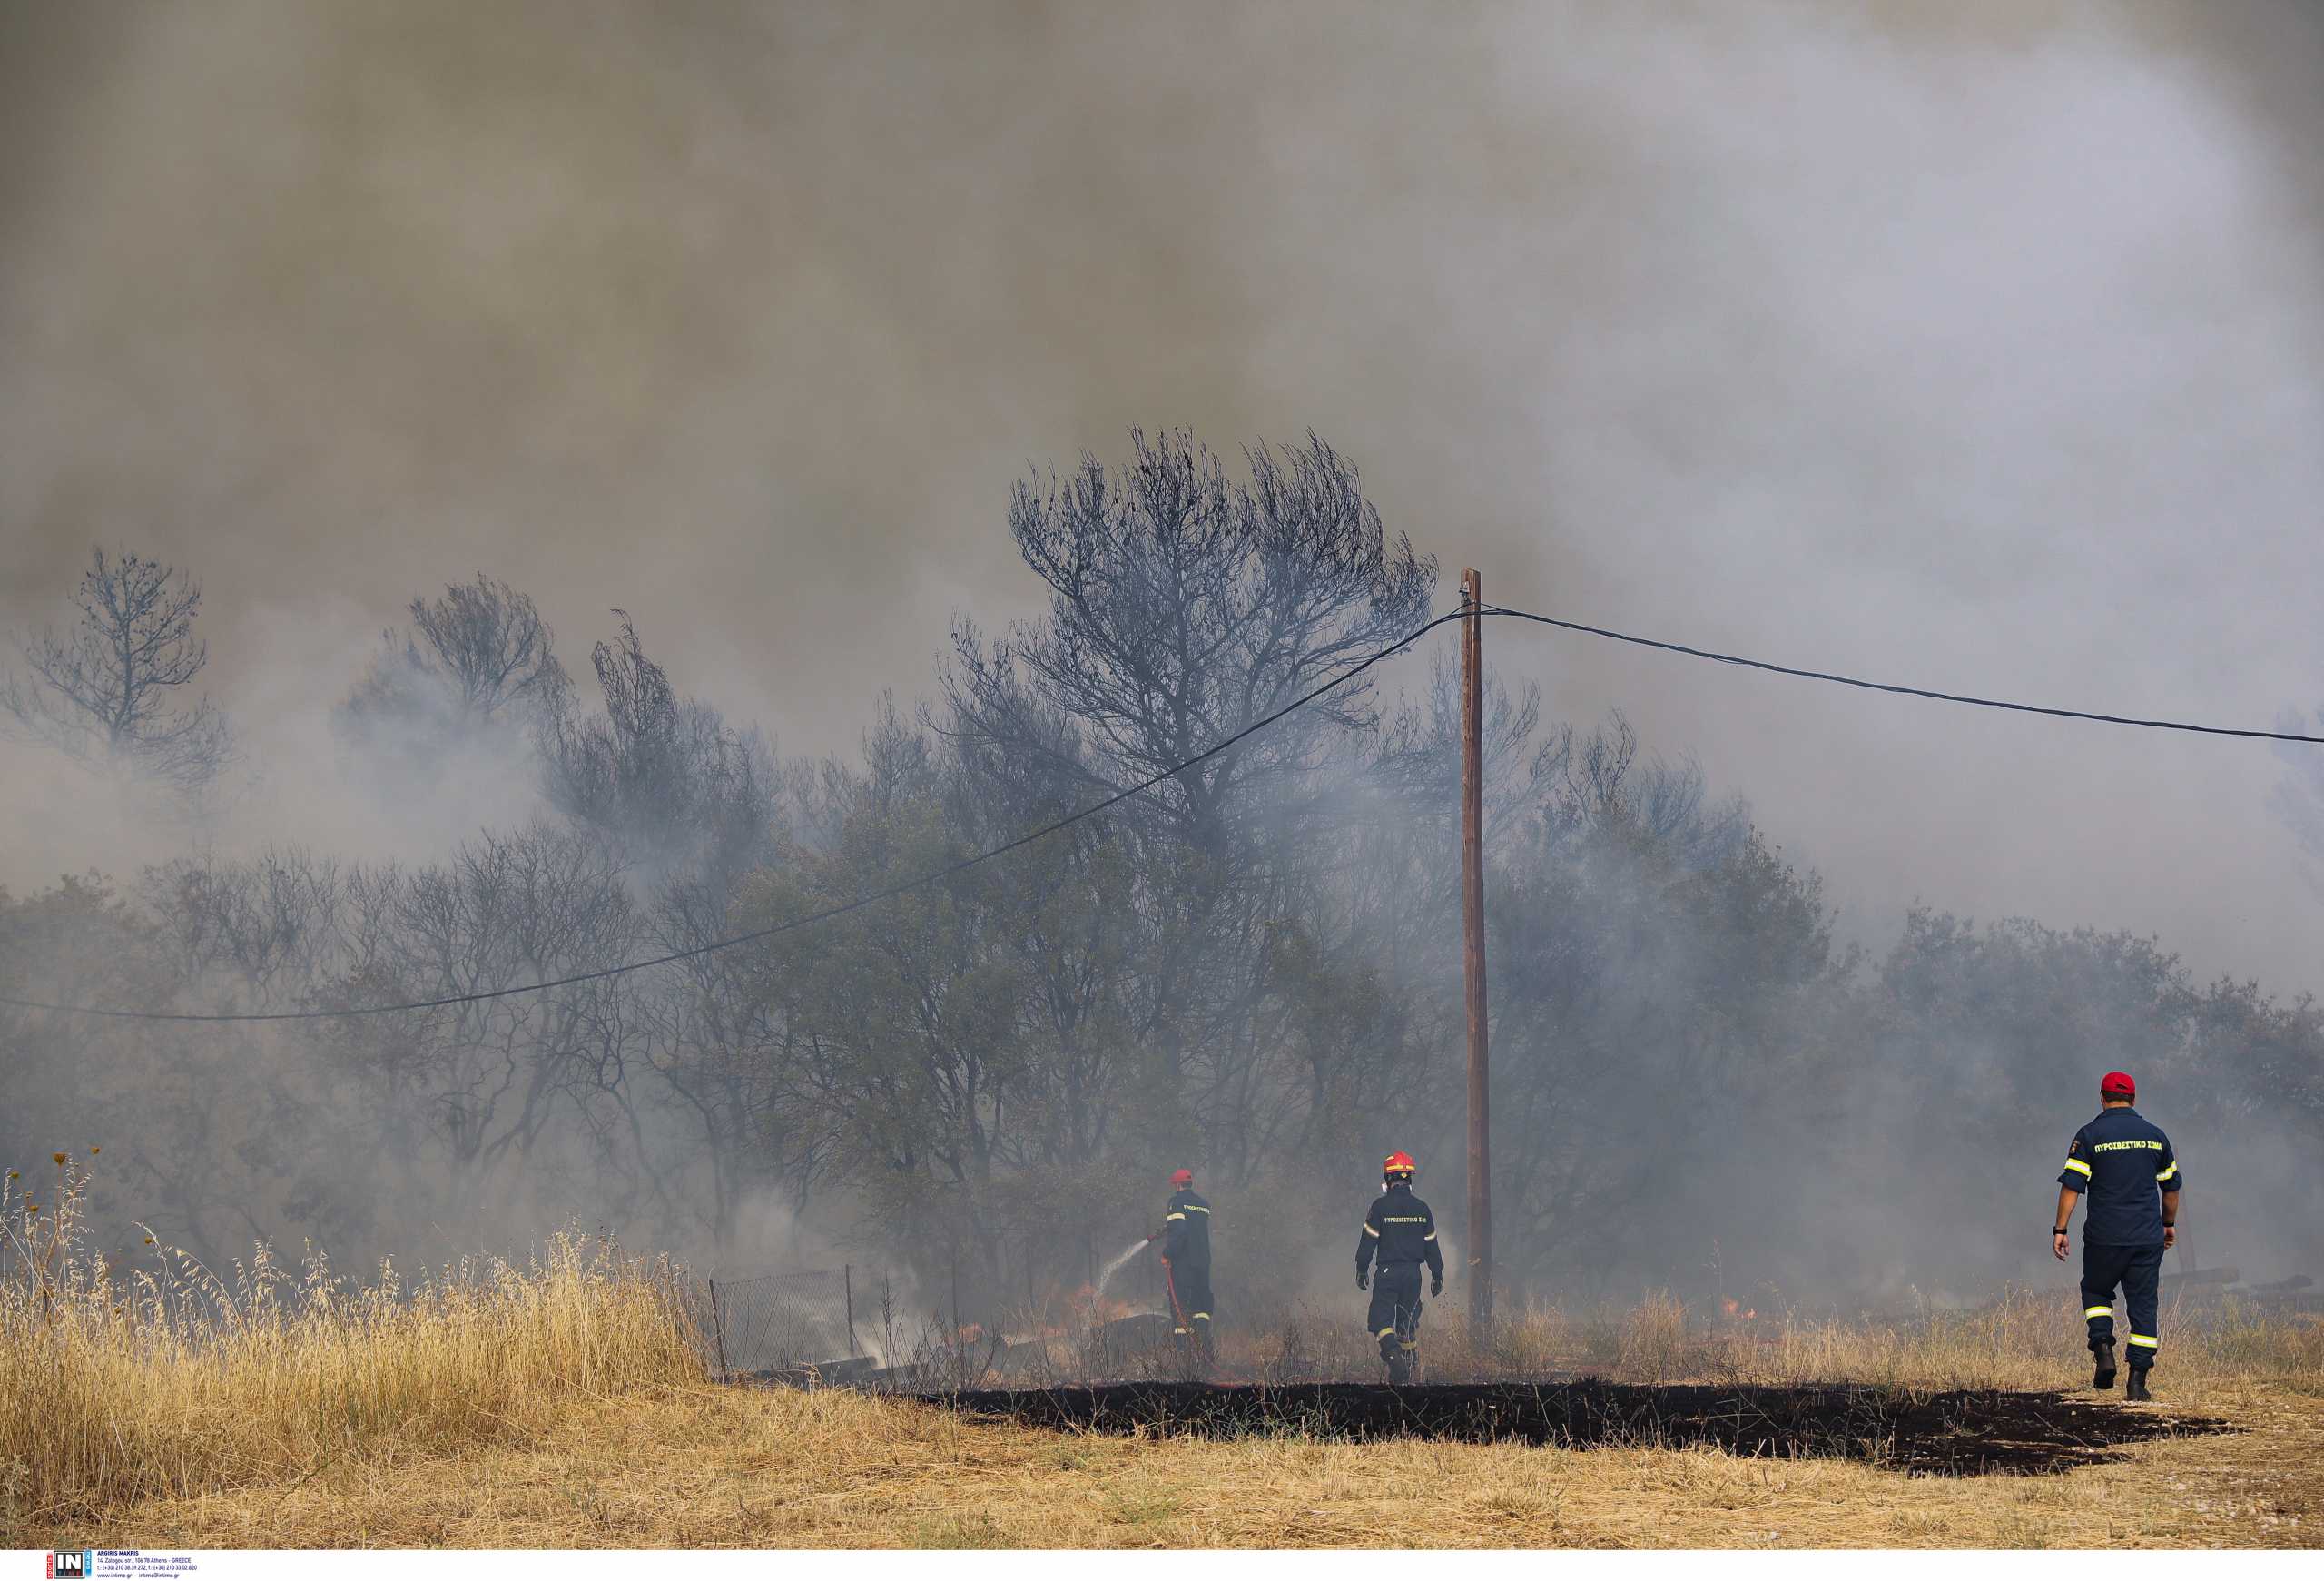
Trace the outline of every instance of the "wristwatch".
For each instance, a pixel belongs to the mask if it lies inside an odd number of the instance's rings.
[[[2053,1226],[2051,1232],[2053,1236],[2067,1236],[2070,1232],[2070,1226]]]

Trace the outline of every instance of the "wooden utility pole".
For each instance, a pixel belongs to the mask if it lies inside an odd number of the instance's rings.
[[[1491,1350],[1493,1320],[1487,996],[1483,903],[1482,820],[1483,759],[1482,722],[1482,599],[1480,575],[1473,568],[1463,572],[1462,598],[1469,615],[1461,622],[1462,738],[1462,855],[1468,1056],[1468,1181],[1469,1299],[1472,1345],[1481,1356]]]

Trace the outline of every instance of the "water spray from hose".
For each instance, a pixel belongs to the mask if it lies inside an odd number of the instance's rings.
[[[1101,1272],[1095,1283],[1092,1293],[1093,1305],[1103,1297],[1106,1287],[1115,1274],[1151,1244],[1151,1238],[1142,1238],[1128,1246],[1108,1263]]]

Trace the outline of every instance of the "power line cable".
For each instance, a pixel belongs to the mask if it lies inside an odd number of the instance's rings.
[[[1430,630],[1469,613],[1459,608],[1433,618],[1284,707],[1187,759],[1033,831],[921,875],[785,922],[637,962],[499,989],[396,1003],[333,1010],[233,1013],[162,1013],[61,1004],[0,994],[0,1005],[114,1019],[192,1023],[244,1023],[328,1020],[444,1008],[601,980],[728,949],[830,920],[943,880],[1045,838],[1205,762],[1322,697],[1411,644]],[[2123,716],[1982,697],[1776,664],[1499,606],[1483,606],[1481,612],[1724,664],[1878,692],[2035,715],[2143,728],[2324,746],[2324,736]]]
[[[1641,637],[1521,610],[1486,605],[1483,614],[1512,618],[1629,644],[1740,667],[1874,691],[2017,712],[2145,728],[2324,746],[2324,737],[2289,732],[2224,726],[2116,715],[1982,697],[1796,667]]]
[[[1186,760],[1157,772],[1097,802],[1009,841],[914,877],[788,921],[647,959],[539,982],[418,1001],[344,1009],[260,1013],[165,1013],[62,1004],[0,995],[0,1004],[47,1012],[126,1020],[186,1023],[249,1023],[329,1020],[445,1008],[606,979],[714,953],[803,928],[939,882],[1040,840],[1114,806],[1214,757],[1341,687],[1444,623],[1462,618],[1466,611],[1458,608],[1433,618],[1286,705]]]

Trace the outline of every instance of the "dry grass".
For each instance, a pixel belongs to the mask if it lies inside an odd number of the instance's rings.
[[[221,1281],[176,1260],[123,1278],[71,1252],[77,1165],[55,1178],[65,1227],[5,1200],[13,1270],[0,1297],[0,1546],[2316,1546],[2324,1508],[2324,1330],[2227,1309],[2168,1320],[2162,1389],[2170,1405],[2224,1416],[2241,1432],[2142,1445],[2121,1461],[2047,1477],[1915,1478],[1842,1461],[1747,1459],[1713,1450],[1319,1442],[1293,1434],[1234,1441],[1098,1438],[969,1421],[940,1408],[847,1393],[724,1388],[704,1381],[667,1274],[569,1239],[523,1269],[497,1263],[356,1290],[313,1268],[294,1279],[261,1261]],[[1866,1326],[1781,1319],[1703,1330],[1667,1298],[1620,1313],[1573,1316],[1545,1309],[1512,1317],[1492,1358],[1462,1357],[1456,1312],[1438,1315],[1425,1355],[1432,1368],[1587,1369],[1639,1381],[1850,1379],[1915,1387],[2072,1385],[2082,1362],[2072,1313],[2055,1294],[2018,1293],[1984,1311]],[[1367,1358],[1334,1326],[1312,1316],[1297,1348]]]
[[[2324,1403],[2247,1388],[2206,1398],[2250,1432],[2143,1446],[2124,1462],[2043,1477],[1912,1478],[1834,1459],[1753,1460],[1707,1450],[1539,1448],[1409,1442],[1366,1446],[1278,1439],[1108,1438],[967,1422],[937,1408],[843,1392],[748,1391],[705,1387],[618,1399],[577,1400],[529,1432],[449,1458],[396,1449],[333,1465],[302,1486],[272,1485],[147,1503],[71,1532],[74,1544],[159,1546],[2315,1546],[2324,1514]]]
[[[1653,1295],[1628,1309],[1576,1313],[1546,1305],[1502,1314],[1490,1354],[1472,1349],[1462,1309],[1450,1302],[1430,1306],[1422,1337],[1423,1378],[1441,1380],[1592,1375],[1646,1385],[1688,1381],[1776,1385],[1840,1382],[1920,1388],[2059,1388],[2087,1377],[2076,1287],[2064,1281],[2053,1290],[2014,1289],[1974,1312],[1932,1310],[1885,1319],[1847,1321],[1792,1312],[1705,1326],[1668,1293]],[[2324,1323],[2269,1314],[2230,1299],[2205,1304],[2166,1302],[2161,1319],[2164,1340],[2160,1373],[2175,1394],[2260,1383],[2324,1395]],[[1307,1310],[1284,1321],[1318,1376],[1371,1379],[1380,1373],[1374,1342],[1358,1324]],[[1285,1342],[1268,1337],[1243,1339],[1227,1349],[1226,1364],[1246,1376],[1263,1377],[1280,1367]]]
[[[342,1460],[386,1452],[442,1454],[531,1432],[577,1398],[626,1396],[701,1381],[667,1273],[579,1238],[559,1238],[525,1267],[496,1260],[438,1270],[407,1287],[391,1269],[369,1286],[351,1286],[313,1259],[295,1276],[275,1266],[264,1251],[223,1277],[155,1244],[150,1266],[118,1273],[77,1245],[75,1219],[86,1177],[72,1161],[57,1166],[46,1201],[29,1210],[17,1181],[0,1196],[10,1276],[0,1283],[0,1544],[141,1500],[196,1496],[224,1487],[300,1486]]]

